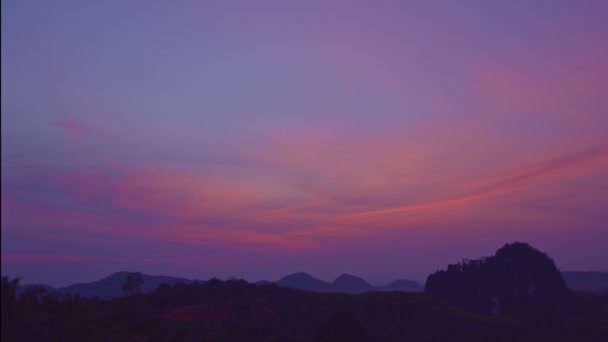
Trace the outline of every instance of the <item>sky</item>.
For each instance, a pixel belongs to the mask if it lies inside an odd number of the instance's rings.
[[[273,280],[301,270],[328,282],[346,272],[379,284],[402,278],[424,282],[428,274],[464,259],[491,255],[505,243],[522,240],[547,253],[562,270],[608,270],[608,43],[608,1],[572,1],[315,1],[3,0],[2,5],[1,147],[2,275],[21,276],[24,283],[43,283],[58,286],[97,279],[124,270],[201,279],[235,277],[250,280]]]

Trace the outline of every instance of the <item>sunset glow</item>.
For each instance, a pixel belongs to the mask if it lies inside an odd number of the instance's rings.
[[[401,277],[423,281],[426,275],[454,260],[488,255],[508,241],[528,241],[553,257],[566,270],[608,270],[608,257],[608,1],[590,1],[582,8],[572,1],[501,2],[470,1],[441,5],[418,1],[313,1],[289,2],[277,1],[99,1],[95,2],[19,0],[2,2],[2,274],[23,276],[25,282],[45,282],[57,285],[95,279],[112,271],[129,270],[205,279],[214,276],[274,280],[290,272],[305,271],[327,280],[347,271],[379,283]]]

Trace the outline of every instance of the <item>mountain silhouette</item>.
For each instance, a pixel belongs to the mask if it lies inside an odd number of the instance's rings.
[[[331,286],[330,284],[313,277],[305,272],[298,272],[284,277],[280,279],[276,284],[283,287],[293,288],[301,290],[311,291],[316,292],[324,292],[329,291]]]
[[[337,277],[331,285],[332,292],[358,293],[361,293],[375,290],[375,287],[374,287],[366,281],[358,277],[348,274],[343,274]]]
[[[608,272],[593,272],[565,271],[561,273],[566,283],[567,287],[574,291],[601,294],[608,294]]]
[[[124,296],[123,285],[130,272],[123,271],[115,273],[107,277],[97,281],[86,283],[78,283],[65,287],[55,289],[58,293],[85,296],[111,297]],[[180,282],[189,283],[193,280],[182,278],[163,276],[143,275],[142,293],[148,293],[158,288],[158,286],[164,283],[171,285]]]
[[[386,285],[373,286],[363,279],[350,274],[343,274],[332,283],[322,281],[304,272],[300,272],[283,277],[277,283],[263,280],[256,282],[256,285],[275,284],[284,287],[316,292],[334,292],[357,293],[372,291],[389,291],[420,292],[424,290],[423,286],[415,281],[404,279],[395,280]],[[51,293],[86,296],[113,297],[124,295],[123,288],[124,281],[130,272],[118,272],[99,280],[85,283],[78,283],[58,288],[44,284],[24,284],[19,286],[19,293],[36,288],[41,288]],[[601,294],[608,294],[608,272],[584,272],[566,271],[561,273],[568,288],[574,291]],[[144,281],[142,288],[142,293],[148,293],[156,289],[160,284],[165,283],[171,285],[181,282],[188,284],[194,281],[185,278],[162,276],[143,275]]]
[[[372,291],[394,291],[417,292],[423,291],[423,287],[417,282],[410,280],[397,280],[383,286],[373,286],[362,278],[348,274],[342,274],[331,283],[325,282],[303,272],[299,272],[281,278],[277,283],[279,286],[314,292],[339,292],[357,294]]]
[[[331,283],[320,280],[304,272],[300,272],[284,276],[277,282],[261,280],[254,283],[258,286],[273,284],[284,287],[316,292],[328,292],[361,293],[371,291],[392,291],[419,292],[423,291],[423,287],[415,281],[402,279],[393,281],[387,285],[373,286],[362,278],[348,274],[342,274]],[[97,281],[73,284],[65,287],[55,288],[49,285],[41,284],[25,284],[19,286],[19,293],[36,288],[41,288],[50,293],[78,295],[87,297],[91,296],[104,297],[116,297],[124,295],[123,285],[130,271],[117,272]],[[164,283],[171,285],[181,282],[186,284],[194,282],[190,279],[166,276],[143,275],[144,282],[142,286],[142,293],[150,293]]]
[[[448,265],[447,270],[438,271],[428,277],[426,282],[425,291],[429,295],[475,312],[498,315],[503,315],[526,320],[537,320],[560,314],[562,310],[568,306],[572,298],[571,294],[553,260],[544,253],[525,243],[515,242],[503,246],[493,256],[476,260],[468,260],[461,263]]]

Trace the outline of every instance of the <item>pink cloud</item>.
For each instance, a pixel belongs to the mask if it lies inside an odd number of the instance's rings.
[[[519,154],[502,153],[513,149],[506,138],[495,132],[452,125],[421,125],[361,134],[331,130],[276,130],[241,152],[244,159],[265,166],[255,172],[248,172],[182,165],[155,165],[135,164],[114,160],[77,169],[40,169],[45,176],[41,181],[63,191],[61,202],[35,205],[17,201],[2,203],[14,209],[10,219],[25,224],[62,226],[66,229],[89,229],[119,236],[143,237],[198,245],[213,244],[248,250],[278,249],[282,251],[319,248],[329,239],[337,237],[358,239],[403,225],[438,223],[455,218],[465,220],[480,216],[480,208],[488,214],[497,207],[487,207],[490,199],[549,180],[561,180],[603,167],[608,153],[604,148],[579,152],[521,168],[529,161],[555,153],[554,147],[532,146]],[[64,204],[67,197],[85,207],[77,209]],[[407,217],[387,217],[389,213],[408,213]],[[565,148],[559,146],[562,151],[571,151],[583,142]],[[452,209],[464,205],[470,209],[457,211]]]
[[[71,112],[66,112],[61,119],[56,123],[57,127],[64,129],[67,134],[73,137],[83,137],[89,135],[91,132],[90,128],[83,123],[84,122],[79,121],[73,116]]]
[[[603,108],[607,105],[605,93],[601,90],[608,88],[608,52],[602,47],[585,48],[583,53],[574,54],[564,63],[549,59],[541,67],[536,60],[519,61],[491,55],[476,61],[476,65],[469,67],[472,71],[472,95],[478,98],[493,115],[537,116],[567,119],[571,122],[586,122],[587,119],[604,115]]]
[[[604,146],[598,148],[585,151],[579,153],[540,163],[525,169],[519,170],[513,173],[494,180],[486,181],[486,183],[481,189],[473,191],[467,194],[441,200],[430,202],[361,212],[348,215],[348,217],[352,217],[387,214],[432,209],[469,202],[506,192],[534,183],[546,181],[552,177],[558,176],[559,178],[570,177],[574,176],[583,172],[587,172],[608,166],[608,146]]]

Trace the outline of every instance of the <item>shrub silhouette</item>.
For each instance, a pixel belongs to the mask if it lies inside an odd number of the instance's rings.
[[[494,256],[470,261],[466,260],[454,265],[449,265],[446,271],[438,271],[427,278],[425,290],[428,294],[472,311],[497,315],[505,315],[525,320],[543,318],[561,313],[566,307],[570,294],[560,273],[556,267],[554,261],[545,254],[525,243],[516,242],[511,244],[507,244],[498,250]]]
[[[333,314],[319,329],[315,335],[315,341],[324,342],[359,341],[363,342],[371,340],[366,330],[363,325],[352,313],[345,311],[338,311]]]

